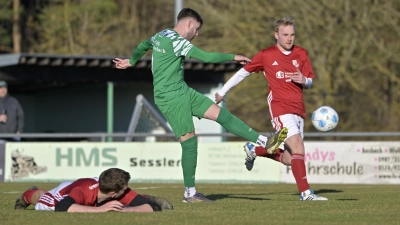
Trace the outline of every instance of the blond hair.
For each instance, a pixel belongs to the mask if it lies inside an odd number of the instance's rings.
[[[274,24],[274,31],[278,33],[280,25],[281,26],[287,26],[292,25],[295,29],[295,20],[291,17],[287,17],[289,16],[285,17],[281,19],[275,21]]]

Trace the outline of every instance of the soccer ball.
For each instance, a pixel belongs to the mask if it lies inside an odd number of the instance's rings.
[[[328,132],[332,130],[337,126],[339,121],[339,117],[337,113],[332,107],[326,106],[321,106],[313,112],[312,117],[312,123],[315,128],[320,131],[324,132]]]

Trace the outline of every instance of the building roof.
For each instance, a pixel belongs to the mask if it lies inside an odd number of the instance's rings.
[[[104,56],[70,55],[35,54],[27,53],[20,53],[18,54],[4,54],[0,55],[0,68],[3,67],[18,65],[33,65],[38,66],[65,67],[69,66],[80,67],[93,67],[110,68],[114,68],[114,65],[112,61],[116,56]],[[223,71],[228,72],[237,70],[242,67],[240,64],[233,62],[227,62],[214,64],[208,63],[204,63],[197,60],[190,59],[185,61],[184,69],[186,70]],[[133,68],[151,68],[151,58],[141,58],[138,62]]]
[[[8,81],[9,85],[16,87],[16,89],[34,83],[36,88],[45,88],[48,86],[54,86],[55,83],[62,85],[86,82],[87,83],[103,83],[108,81],[121,82],[152,82],[151,65],[151,58],[142,58],[134,66],[124,70],[115,69],[115,64],[111,61],[116,57],[112,56],[63,55],[41,54],[22,53],[18,54],[4,54],[0,55],[0,80],[4,80]],[[228,62],[212,64],[191,59],[185,61],[184,65],[185,81],[189,83],[217,83],[224,82],[224,75],[228,72],[238,71],[243,66],[235,62]],[[119,57],[123,59],[129,57]]]

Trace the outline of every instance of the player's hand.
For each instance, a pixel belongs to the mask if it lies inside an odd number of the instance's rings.
[[[297,72],[294,73],[290,78],[293,82],[301,84],[305,84],[306,80],[305,76],[304,76],[298,68],[296,68]]]
[[[4,124],[7,120],[7,115],[5,114],[1,114],[0,117],[0,122],[4,122]]]
[[[121,69],[125,69],[131,66],[130,62],[129,64],[129,59],[124,59],[116,58],[112,61],[116,64],[116,68]]]
[[[123,204],[116,200],[112,200],[114,201],[110,201],[99,207],[99,209],[100,207],[102,212],[115,211],[122,211],[123,209]]]
[[[239,62],[240,64],[245,65],[251,62],[251,59],[248,58],[244,56],[240,55],[235,55],[234,60],[235,62]]]
[[[225,101],[225,100],[223,96],[220,96],[217,92],[215,95],[215,103],[218,104],[222,101],[226,102]]]

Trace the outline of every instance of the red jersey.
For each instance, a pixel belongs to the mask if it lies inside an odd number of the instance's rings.
[[[296,114],[306,119],[306,112],[303,97],[303,89],[302,85],[291,81],[290,76],[297,71],[296,66],[306,78],[315,78],[314,73],[306,50],[298,46],[294,46],[290,54],[286,55],[280,51],[278,47],[275,45],[273,46],[262,50],[252,58],[252,62],[244,66],[244,69],[249,72],[257,72],[262,71],[268,82],[268,101],[270,112],[272,118],[287,114]]]
[[[97,196],[99,188],[98,178],[82,178],[84,179],[79,179],[74,182],[64,182],[55,188],[49,191],[39,199],[38,203],[40,203],[46,207],[50,210],[54,210],[55,205],[63,199],[68,196],[72,197],[75,200],[76,204],[87,206],[96,206],[97,202]],[[120,198],[111,200],[117,200],[123,204],[127,206],[138,194],[128,187]]]

